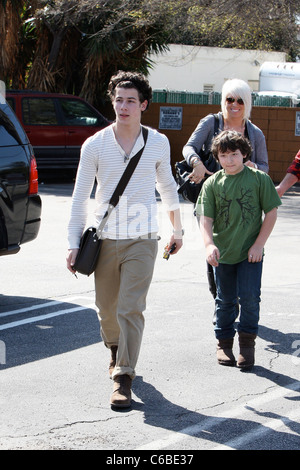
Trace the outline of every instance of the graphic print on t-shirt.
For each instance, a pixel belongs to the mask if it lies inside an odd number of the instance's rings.
[[[230,199],[227,195],[224,189],[220,196],[219,216],[222,220],[225,227],[228,227],[230,223],[230,210],[239,210],[240,214],[241,224],[244,227],[250,224],[254,218],[255,214],[255,208],[253,202],[253,189],[249,188],[240,187],[239,189],[240,195],[234,199]]]

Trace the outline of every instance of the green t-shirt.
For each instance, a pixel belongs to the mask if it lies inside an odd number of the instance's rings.
[[[244,166],[243,170],[235,175],[226,175],[224,170],[219,171],[207,179],[204,184],[197,202],[196,212],[198,216],[203,215],[213,219],[213,239],[220,252],[219,262],[227,264],[234,264],[247,259],[249,249],[255,241],[259,233],[262,223],[262,215],[281,205],[281,200],[269,175],[259,170]]]

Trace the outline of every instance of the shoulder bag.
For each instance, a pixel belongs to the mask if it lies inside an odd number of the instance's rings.
[[[101,249],[102,244],[101,233],[112,211],[116,206],[128,183],[130,178],[134,171],[142,154],[146,144],[149,130],[142,126],[142,130],[145,144],[143,148],[134,156],[130,160],[113,194],[109,202],[108,208],[98,228],[90,227],[84,231],[80,241],[79,249],[74,266],[73,267],[74,271],[88,276],[94,272]]]
[[[191,181],[189,177],[190,174],[193,170],[193,168],[187,164],[186,159],[175,163],[175,179],[177,183],[178,187],[177,192],[182,195],[183,199],[184,199],[195,204],[197,201],[200,191],[205,180],[203,180],[197,184]],[[208,171],[215,172],[219,170],[220,166],[211,153],[207,154],[201,149],[199,156]],[[219,118],[217,114],[214,114],[214,136],[218,135],[219,127]]]

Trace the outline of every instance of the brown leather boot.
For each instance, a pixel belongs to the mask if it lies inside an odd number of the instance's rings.
[[[243,370],[249,370],[253,367],[255,359],[255,341],[256,335],[240,331],[239,334],[239,339],[240,353],[238,359],[237,366]]]
[[[114,345],[116,346],[111,346],[110,351],[111,349],[111,359],[109,365],[109,374],[111,378],[111,376],[113,371],[116,364],[116,358],[118,346]]]
[[[218,362],[220,365],[229,366],[235,366],[236,364],[236,360],[233,354],[232,347],[233,349],[233,338],[228,338],[230,339],[219,339],[217,345],[217,358]]]
[[[122,375],[119,375],[114,378],[114,383],[113,392],[111,398],[111,402],[110,402],[113,407],[122,408],[126,408],[131,406],[131,389],[132,379],[126,374]]]

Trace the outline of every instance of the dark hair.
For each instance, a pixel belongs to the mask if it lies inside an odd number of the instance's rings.
[[[115,91],[117,87],[126,88],[133,88],[138,91],[139,99],[141,103],[147,100],[147,105],[146,109],[148,109],[150,103],[152,98],[152,89],[150,86],[148,81],[144,75],[140,73],[134,72],[119,71],[111,77],[108,87],[108,94],[111,100],[113,100],[115,96]]]
[[[215,137],[212,142],[211,151],[215,159],[219,161],[218,155],[221,151],[221,153],[226,153],[227,151],[231,151],[240,150],[242,155],[244,156],[244,161],[249,160],[252,152],[252,148],[250,143],[248,139],[241,134],[235,131],[225,130]]]

